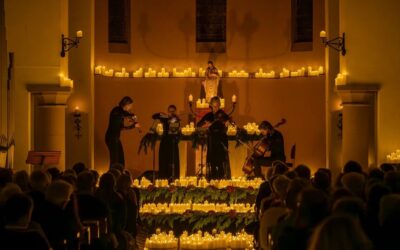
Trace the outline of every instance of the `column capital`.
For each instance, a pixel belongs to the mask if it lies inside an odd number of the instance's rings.
[[[338,85],[336,87],[336,91],[340,96],[342,100],[342,105],[369,105],[373,104],[374,99],[377,93],[380,89],[380,85],[378,84],[356,84],[352,83],[354,84]]]
[[[36,96],[39,105],[66,105],[68,99],[72,92],[72,88],[68,87],[62,87],[58,85],[60,84],[28,84],[27,87],[28,92]]]

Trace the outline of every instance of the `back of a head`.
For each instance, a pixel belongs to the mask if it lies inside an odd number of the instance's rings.
[[[364,195],[364,190],[366,182],[365,176],[360,173],[354,172],[349,172],[351,173],[344,174],[341,180],[343,187],[349,190],[350,192],[359,197],[363,197]]]
[[[371,185],[367,192],[366,196],[369,210],[370,209],[373,209],[377,211],[379,210],[380,199],[386,195],[390,194],[391,191],[389,187],[388,187],[382,183],[376,183],[372,185]]]
[[[315,188],[317,188],[326,191],[330,189],[331,185],[331,181],[330,177],[326,172],[322,171],[317,171],[314,175],[312,182]]]
[[[121,191],[125,191],[129,189],[130,188],[132,184],[132,180],[130,176],[126,174],[123,174],[118,178],[117,183],[117,189]]]
[[[106,173],[109,173],[113,175],[115,179],[115,180],[119,180],[117,179],[121,176],[122,172],[116,168],[110,168],[108,172]]]
[[[372,179],[383,180],[384,178],[384,172],[377,168],[372,168],[371,170],[370,168],[368,175],[368,179]]]
[[[314,188],[306,188],[300,193],[299,200],[298,215],[300,219],[304,220],[308,226],[312,227],[319,223],[329,212],[329,207],[328,198],[326,194],[322,191]]]
[[[284,199],[286,198],[287,190],[291,180],[287,177],[284,175],[279,175],[272,181],[273,190],[280,198]]]
[[[348,215],[361,220],[362,222],[365,218],[366,212],[366,206],[364,202],[359,198],[355,197],[347,197],[337,200],[336,202],[333,206],[333,210],[332,208],[333,213],[338,214]]]
[[[79,162],[75,164],[74,165],[72,168],[78,176],[81,172],[82,172],[86,170],[86,167],[84,163],[80,162]]]
[[[387,172],[394,171],[395,169],[393,165],[388,163],[384,163],[380,165],[380,169],[385,173]]]
[[[358,222],[353,218],[349,216],[341,215],[334,215],[336,216],[331,216],[326,219],[317,227],[312,236],[310,242],[308,250],[336,250],[340,249],[347,250],[368,250],[372,249],[371,243],[365,234],[362,228]]]
[[[116,169],[120,171],[120,173],[123,173],[124,171],[124,165],[123,165],[120,163],[113,163],[110,168],[111,169]]]
[[[115,190],[116,185],[115,176],[110,173],[105,173],[100,177],[99,186],[99,190],[111,192]]]
[[[309,167],[305,165],[298,165],[294,170],[296,173],[298,177],[303,178],[309,180],[311,176],[311,172]]]
[[[61,177],[61,173],[59,169],[56,167],[51,167],[49,168],[45,171],[49,174],[50,174],[52,180],[56,180],[60,178]]]
[[[21,194],[23,193],[21,189],[17,184],[13,183],[7,183],[5,187],[4,188],[0,190],[0,204],[7,202],[7,200],[11,197],[16,194]]]
[[[89,171],[84,171],[79,174],[77,178],[77,190],[80,192],[85,192],[83,191],[92,192],[93,190],[94,185],[95,187],[95,180],[93,174]]]
[[[46,200],[53,204],[57,206],[64,207],[69,200],[71,195],[73,192],[73,188],[71,184],[63,180],[56,180],[50,184],[46,192],[45,196]]]
[[[2,188],[8,183],[12,182],[12,173],[11,169],[5,168],[0,168],[0,189]]]
[[[288,170],[288,168],[286,164],[282,162],[278,161],[276,162],[274,162],[273,167],[273,175],[281,175],[285,174]]]
[[[29,177],[28,173],[24,170],[20,170],[15,173],[13,177],[13,182],[17,184],[21,189],[22,191],[27,192],[28,192],[30,188],[29,187]]]
[[[294,210],[297,208],[298,198],[299,194],[303,191],[302,190],[309,186],[309,182],[308,182],[303,178],[294,178],[289,184],[286,196],[286,205],[289,209]]]
[[[400,171],[390,171],[386,173],[385,172],[384,182],[391,190],[393,193],[397,193],[400,194]]]
[[[343,173],[348,173],[353,172],[362,173],[362,167],[358,162],[354,161],[348,161],[345,165],[343,169]]]
[[[384,225],[397,225],[396,228],[400,222],[400,195],[398,194],[390,194],[383,196],[380,201],[379,218],[379,219],[381,226]]]
[[[10,224],[12,225],[18,223],[25,215],[27,219],[27,223],[28,221],[29,223],[31,210],[33,209],[33,202],[30,197],[26,195],[21,193],[22,194],[15,194],[8,199],[4,206],[3,210],[5,222],[6,224]]]
[[[33,172],[32,171],[30,178],[30,185],[32,190],[36,191],[45,192],[47,188],[51,181],[49,175],[43,171],[37,170]]]

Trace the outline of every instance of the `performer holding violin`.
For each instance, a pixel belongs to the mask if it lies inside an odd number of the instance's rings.
[[[131,111],[133,105],[133,101],[131,97],[126,96],[121,99],[118,106],[114,107],[110,113],[109,120],[108,128],[106,132],[105,138],[106,144],[108,148],[110,156],[110,168],[115,164],[120,164],[123,166],[125,165],[123,148],[120,140],[120,136],[121,130],[127,129],[140,128],[140,124],[137,122],[137,118]]]
[[[159,153],[159,168],[158,177],[162,179],[172,179],[179,178],[180,174],[179,159],[178,136],[179,134],[180,120],[176,113],[177,109],[175,105],[168,105],[168,114],[161,112],[162,113],[157,113],[152,116],[153,119],[158,119],[163,125],[163,134],[160,142]]]
[[[226,133],[227,129],[226,124],[229,122],[230,118],[220,107],[221,105],[219,97],[215,96],[216,97],[211,98],[210,103],[211,112],[207,113],[197,124],[197,127],[208,128],[207,149],[207,157],[206,162],[209,169],[208,174],[208,179],[217,179],[230,178],[229,154],[228,153],[228,138]]]
[[[274,127],[270,122],[266,121],[261,122],[259,126],[260,131],[263,137],[260,141],[254,148],[253,160],[254,168],[254,173],[256,177],[262,177],[261,166],[271,166],[274,161],[280,161],[285,162],[286,158],[284,148],[284,140],[282,134],[274,128],[278,127],[287,121],[283,120]],[[271,152],[269,156],[265,156],[267,152]]]

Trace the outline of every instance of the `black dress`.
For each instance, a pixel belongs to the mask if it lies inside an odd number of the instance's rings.
[[[110,156],[110,168],[114,163],[118,163],[124,166],[125,165],[123,148],[120,140],[120,136],[121,130],[126,129],[130,129],[135,127],[135,123],[129,126],[124,126],[124,119],[129,113],[123,110],[121,106],[116,106],[111,110],[109,118],[109,123],[107,131],[105,137],[106,144],[108,148]]]
[[[153,119],[158,119],[163,125],[163,134],[160,142],[159,153],[159,168],[158,177],[162,179],[171,179],[169,178],[175,179],[180,177],[179,153],[178,142],[178,134],[170,134],[169,131],[171,120],[170,118],[161,117],[160,113],[157,113],[152,116]]]
[[[208,128],[207,147],[207,179],[229,179],[231,176],[229,162],[228,142],[228,138],[226,133],[227,129],[225,125],[225,121],[229,120],[229,116],[222,110],[218,110],[216,113],[210,112],[203,116],[203,117],[197,124],[198,127],[200,127],[208,121],[213,124]]]

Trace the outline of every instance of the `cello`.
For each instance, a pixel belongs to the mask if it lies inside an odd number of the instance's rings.
[[[251,147],[247,144],[246,144],[239,140],[239,142],[247,146],[250,152],[250,154],[248,155],[242,168],[242,170],[246,175],[250,175],[254,170],[254,160],[255,158],[264,156],[265,153],[269,151],[270,146],[270,142],[268,139],[268,135],[266,135],[261,138],[257,144],[252,147]],[[282,119],[282,120],[273,126],[273,128],[277,128],[286,123],[286,119]]]

